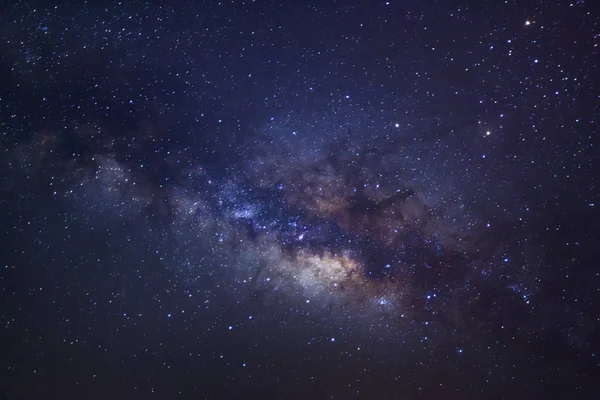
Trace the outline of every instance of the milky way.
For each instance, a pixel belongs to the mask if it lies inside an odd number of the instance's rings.
[[[50,6],[20,1],[5,10],[0,23],[0,169],[0,207],[2,258],[0,327],[3,331],[3,392],[7,398],[38,398],[51,393],[61,398],[239,398],[241,392],[259,398],[542,398],[590,398],[598,390],[598,233],[596,152],[599,96],[597,76],[598,13],[588,2],[442,2],[403,4],[392,2],[204,2],[161,5],[133,2]]]

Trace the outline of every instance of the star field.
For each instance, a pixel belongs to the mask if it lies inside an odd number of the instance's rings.
[[[62,3],[17,1],[5,8],[0,21],[0,231],[0,328],[3,346],[1,390],[6,398],[208,398],[341,399],[592,398],[599,389],[599,308],[597,151],[600,98],[598,76],[599,8],[589,1],[274,2],[256,1]]]

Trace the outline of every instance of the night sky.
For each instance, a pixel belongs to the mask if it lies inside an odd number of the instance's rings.
[[[596,399],[600,390],[600,213],[598,153],[600,116],[600,7],[593,0],[363,1],[206,1],[38,2],[21,0],[0,7],[0,393],[6,399],[245,399],[537,399]]]

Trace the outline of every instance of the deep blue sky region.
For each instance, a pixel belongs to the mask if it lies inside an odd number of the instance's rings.
[[[599,321],[600,270],[598,172],[600,108],[600,9],[594,1],[392,1],[175,1],[170,2],[116,1],[94,2],[18,1],[5,4],[0,12],[0,272],[1,391],[3,398],[120,399],[307,399],[593,399],[600,389]]]

